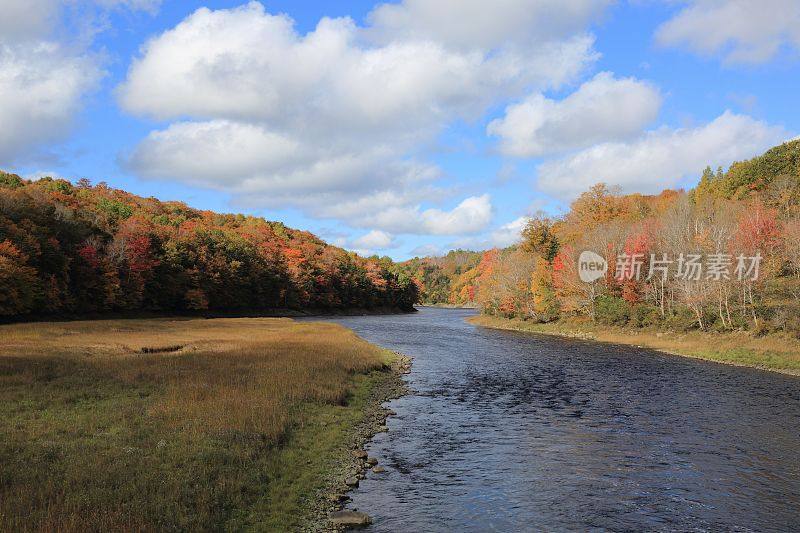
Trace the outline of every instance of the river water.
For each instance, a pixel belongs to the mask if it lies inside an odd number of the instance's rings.
[[[371,531],[533,531],[596,530],[787,531],[800,529],[800,378],[670,356],[643,349],[479,328],[463,321],[472,311],[427,308],[410,315],[333,318],[371,342],[415,357],[409,381],[413,393],[389,404],[399,415],[388,420],[389,432],[376,436],[368,449],[388,472],[369,475],[353,493],[351,506],[373,516]]]

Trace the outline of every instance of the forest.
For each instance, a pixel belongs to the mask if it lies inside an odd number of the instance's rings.
[[[447,304],[461,306],[470,306],[474,301],[474,296],[471,292],[476,268],[480,262],[483,254],[479,252],[463,250],[454,250],[440,257],[415,258],[390,266],[399,275],[411,278],[418,285],[420,303],[427,305],[436,305]]]
[[[0,317],[7,319],[93,315],[108,312],[156,312],[173,313],[219,311],[228,312],[282,309],[326,311],[330,310],[387,308],[411,311],[418,298],[417,285],[401,273],[395,273],[377,259],[368,259],[327,244],[311,234],[251,216],[223,214],[193,209],[182,203],[145,198],[83,179],[76,183],[48,177],[33,181],[0,171]]]
[[[436,302],[479,306],[484,314],[546,323],[562,320],[584,320],[606,325],[713,331],[747,330],[759,335],[772,332],[800,333],[800,140],[782,144],[751,160],[733,163],[728,170],[706,168],[697,187],[688,191],[666,190],[657,195],[620,194],[600,183],[576,199],[562,217],[531,216],[518,246],[484,251],[470,268],[454,270],[445,258],[417,259],[410,263],[408,272],[420,286],[421,295],[435,295]],[[606,273],[588,284],[579,278],[578,259],[583,251],[592,251],[608,260]]]

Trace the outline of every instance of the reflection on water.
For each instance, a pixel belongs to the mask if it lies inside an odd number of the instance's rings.
[[[390,404],[399,416],[389,419],[389,433],[378,435],[369,448],[388,472],[370,475],[353,494],[352,506],[374,517],[373,531],[505,531],[609,529],[618,531],[647,530],[792,530],[800,528],[800,379],[670,356],[640,349],[477,328],[462,321],[471,311],[427,309],[413,315],[334,318],[372,342],[414,356],[414,366],[409,378],[413,393]]]

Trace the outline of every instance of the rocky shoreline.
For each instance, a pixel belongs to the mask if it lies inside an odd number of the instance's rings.
[[[363,418],[355,429],[346,446],[341,451],[330,471],[324,486],[317,494],[308,515],[308,525],[302,529],[308,532],[334,532],[341,531],[354,527],[362,527],[372,522],[366,513],[342,509],[350,499],[347,493],[358,486],[359,482],[366,477],[366,472],[371,469],[376,475],[386,471],[379,464],[379,459],[368,455],[364,447],[376,434],[387,431],[386,421],[389,416],[395,416],[395,412],[383,406],[386,402],[400,397],[408,393],[408,386],[402,376],[410,372],[412,358],[396,352],[395,359],[380,380],[370,391]]]

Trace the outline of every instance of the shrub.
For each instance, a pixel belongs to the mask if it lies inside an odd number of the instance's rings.
[[[753,336],[758,337],[762,337],[770,333],[772,328],[769,322],[765,320],[760,320],[752,327],[752,332]]]
[[[595,316],[597,321],[604,324],[613,325],[624,326],[630,321],[631,313],[631,308],[630,304],[621,298],[610,296],[601,296],[596,299],[595,306]]]
[[[7,173],[0,171],[0,187],[5,187],[13,189],[22,187],[24,184],[20,177],[18,175]]]
[[[645,327],[649,327],[659,325],[662,321],[660,310],[656,307],[648,304],[639,303],[634,305],[631,309],[630,321],[630,325],[638,328]]]
[[[698,326],[696,317],[692,311],[685,307],[682,306],[677,308],[669,315],[667,317],[665,321],[666,325],[672,329],[680,331],[688,331],[697,328]]]

